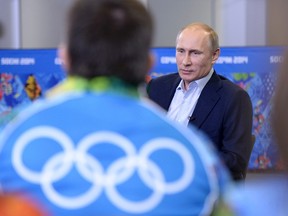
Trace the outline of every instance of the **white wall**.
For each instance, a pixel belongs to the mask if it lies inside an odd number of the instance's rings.
[[[158,47],[165,46],[174,46],[177,33],[181,27],[191,22],[197,21],[201,21],[210,25],[218,32],[221,46],[247,46],[270,45],[283,45],[287,40],[288,28],[286,28],[288,0],[183,0],[139,0],[150,9],[155,19],[155,26],[156,24],[154,46]],[[65,14],[69,6],[73,0],[0,0],[0,22],[4,28],[4,32],[0,38],[0,48],[56,48],[64,37],[65,27]],[[281,34],[286,31],[287,33]]]
[[[199,21],[204,22],[212,26],[218,33],[221,46],[237,46],[266,45],[266,0],[177,0],[148,0],[148,7],[153,12],[156,22],[156,31],[155,46],[174,46],[176,34],[181,27],[191,22]]]
[[[19,0],[0,0],[0,25],[1,29],[0,34],[0,48],[16,48],[20,47],[20,24],[19,20],[20,12],[20,8]]]
[[[65,24],[66,12],[69,6],[73,0],[21,0],[21,44],[22,48],[42,48],[57,47],[64,37],[65,29]]]
[[[212,25],[213,23],[212,3],[214,0],[159,0],[148,0],[148,7],[151,11],[154,17],[156,26],[154,46],[160,47],[167,46],[175,46],[175,42],[177,33],[183,26],[192,22],[193,21],[200,21]]]

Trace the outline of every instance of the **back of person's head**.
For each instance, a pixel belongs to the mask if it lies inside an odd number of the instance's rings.
[[[136,0],[76,0],[69,12],[67,37],[69,66],[68,71],[70,75],[80,76],[89,79],[98,76],[108,76],[117,77],[132,84],[137,85],[145,81],[145,77],[149,68],[149,54],[152,41],[153,25],[151,15],[142,3]]]

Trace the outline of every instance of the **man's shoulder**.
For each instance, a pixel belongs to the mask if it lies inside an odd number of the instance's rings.
[[[220,79],[221,82],[224,88],[229,90],[238,91],[245,91],[245,90],[235,83],[226,77],[222,75],[217,74]]]
[[[225,100],[232,101],[240,101],[240,99],[241,97],[241,100],[250,101],[251,104],[251,100],[249,95],[247,91],[243,88],[237,84],[230,80],[224,76],[220,75],[218,75],[220,84],[218,88],[217,92],[222,95],[225,95]]]

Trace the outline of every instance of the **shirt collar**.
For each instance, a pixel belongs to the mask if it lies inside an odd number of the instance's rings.
[[[200,79],[195,81],[198,85],[198,87],[202,90],[210,79],[214,71],[214,70],[212,67],[211,69],[207,76],[204,77]]]
[[[214,70],[212,67],[210,71],[206,76],[202,78],[192,82],[189,85],[189,89],[190,87],[193,83],[196,83],[198,87],[202,92],[202,90],[205,86],[211,77],[214,71]],[[179,90],[185,89],[184,88],[184,82],[181,78],[181,80],[179,84],[176,89]]]

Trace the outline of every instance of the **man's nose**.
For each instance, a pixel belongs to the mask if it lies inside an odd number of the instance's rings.
[[[186,65],[190,65],[192,63],[189,55],[185,55],[185,56],[183,60],[183,64]]]

